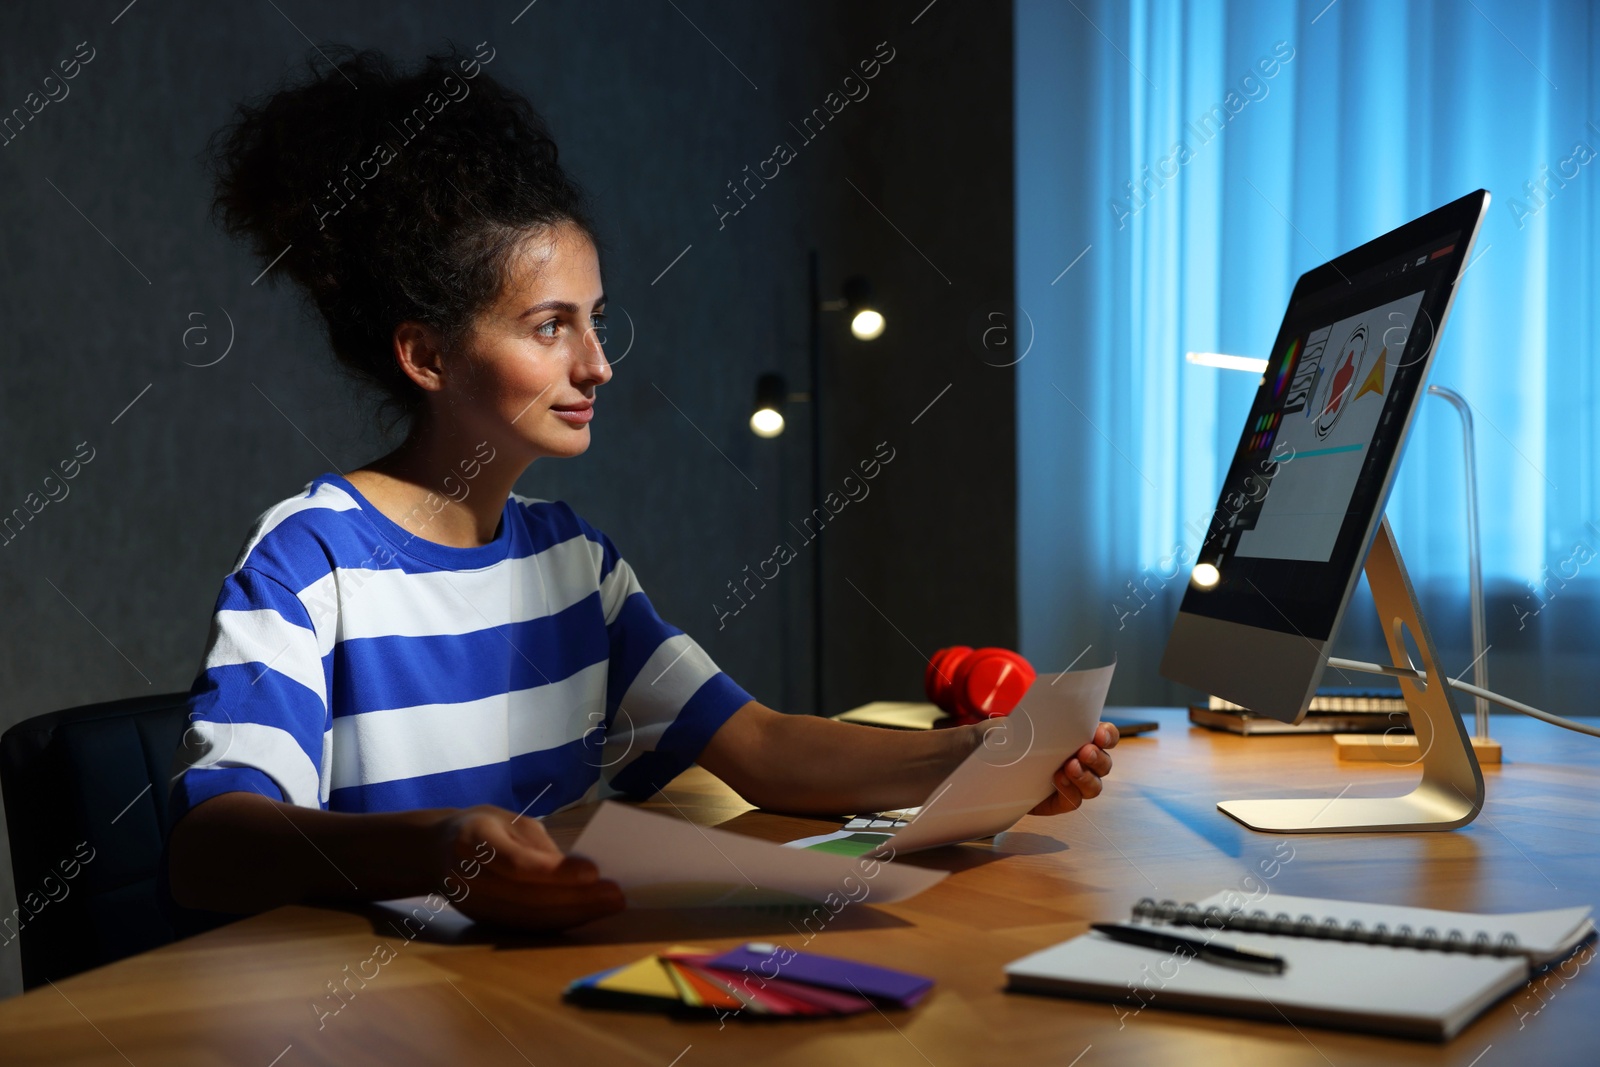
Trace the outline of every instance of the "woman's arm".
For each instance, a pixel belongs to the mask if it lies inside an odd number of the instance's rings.
[[[713,736],[697,761],[751,803],[769,809],[812,814],[847,814],[890,810],[920,804],[956,766],[981,744],[985,731],[1000,724],[996,721],[924,731],[897,731],[804,715],[785,715],[752,700],[741,708]],[[1109,750],[1118,740],[1115,728],[1102,722],[1092,743],[1085,745],[1055,773],[1057,792],[1034,809],[1033,814],[1052,814],[1073,809],[1102,790],[1100,778],[1111,770]]]
[[[200,803],[179,820],[169,839],[169,880],[173,899],[182,906],[228,913],[253,913],[281,905],[317,899],[383,900],[438,892],[469,916],[538,930],[572,926],[623,908],[623,896],[615,883],[600,880],[593,862],[561,853],[536,818],[520,818],[497,806],[362,814],[339,813],[289,804],[253,793],[227,792]]]

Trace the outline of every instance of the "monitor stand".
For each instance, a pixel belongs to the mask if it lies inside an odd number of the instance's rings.
[[[1361,832],[1452,830],[1472,822],[1483,806],[1485,790],[1482,774],[1464,725],[1453,708],[1446,678],[1385,516],[1367,554],[1364,568],[1393,662],[1421,672],[1426,680],[1400,677],[1400,685],[1421,755],[1422,779],[1415,789],[1401,796],[1372,798],[1337,796],[1317,798],[1231,800],[1219,803],[1218,808],[1254,831],[1284,833]],[[1409,629],[1422,659],[1421,665],[1412,662],[1402,637],[1402,628]]]

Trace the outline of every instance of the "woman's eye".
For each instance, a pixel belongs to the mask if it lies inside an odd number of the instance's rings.
[[[558,319],[551,319],[539,325],[534,332],[542,336],[549,337],[555,337],[559,331],[560,324]]]
[[[606,321],[606,315],[602,312],[596,312],[591,315],[591,325],[597,330],[603,328]]]

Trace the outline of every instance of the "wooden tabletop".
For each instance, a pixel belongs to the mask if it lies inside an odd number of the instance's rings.
[[[967,845],[898,859],[954,872],[935,888],[897,905],[848,905],[815,935],[777,914],[630,911],[555,937],[495,937],[443,913],[413,942],[398,935],[387,914],[312,907],[284,908],[0,1002],[0,1063],[293,1067],[303,1064],[616,1064],[675,1067],[727,1064],[959,1065],[984,1063],[1283,1064],[1594,1064],[1600,1035],[1600,988],[1589,947],[1564,969],[1575,977],[1523,988],[1445,1045],[1148,1008],[1122,1016],[1109,1004],[1002,992],[1004,963],[1082,932],[1089,921],[1122,919],[1143,895],[1190,901],[1227,888],[1492,912],[1591,904],[1600,894],[1600,742],[1530,721],[1496,717],[1492,733],[1506,745],[1506,764],[1485,770],[1489,803],[1475,823],[1457,832],[1275,837],[1249,832],[1215,809],[1218,799],[1404,792],[1414,775],[1378,764],[1339,764],[1328,737],[1238,737],[1191,728],[1178,710],[1114,709],[1160,719],[1159,732],[1122,741],[1106,794],[1080,812],[1051,819],[1027,818],[989,845]],[[694,1020],[576,1008],[560,998],[569,980],[680,943],[727,949],[751,937],[935,976],[935,990],[915,1009],[819,1021]],[[706,773],[694,769],[649,806],[759,837],[787,841],[837,824],[753,811]],[[546,820],[558,842],[570,843],[589,815],[579,810]]]

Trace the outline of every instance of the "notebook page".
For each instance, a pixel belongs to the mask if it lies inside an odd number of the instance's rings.
[[[1479,930],[1487,933],[1495,943],[1506,932],[1513,933],[1523,954],[1536,964],[1565,955],[1588,930],[1591,908],[1585,906],[1530,912],[1489,915],[1413,907],[1290,896],[1275,893],[1243,909],[1248,913],[1261,910],[1273,917],[1286,912],[1292,921],[1311,914],[1319,923],[1331,916],[1343,926],[1358,920],[1368,932],[1381,921],[1392,931],[1400,924],[1409,924],[1417,936],[1431,925],[1443,939],[1453,929],[1460,929],[1469,942]],[[1202,910],[1213,905],[1226,911],[1230,894],[1224,890],[1197,903]]]
[[[1527,963],[1521,958],[1472,957],[1340,942],[1228,932],[1216,937],[1216,943],[1275,952],[1289,964],[1282,975],[1260,974],[1217,965],[1191,957],[1119,943],[1092,932],[1013,962],[1005,970],[1013,988],[1110,1000],[1121,1017],[1148,1007],[1216,1010],[1277,1021],[1284,1017],[1317,1025],[1446,1039],[1527,978]]]

